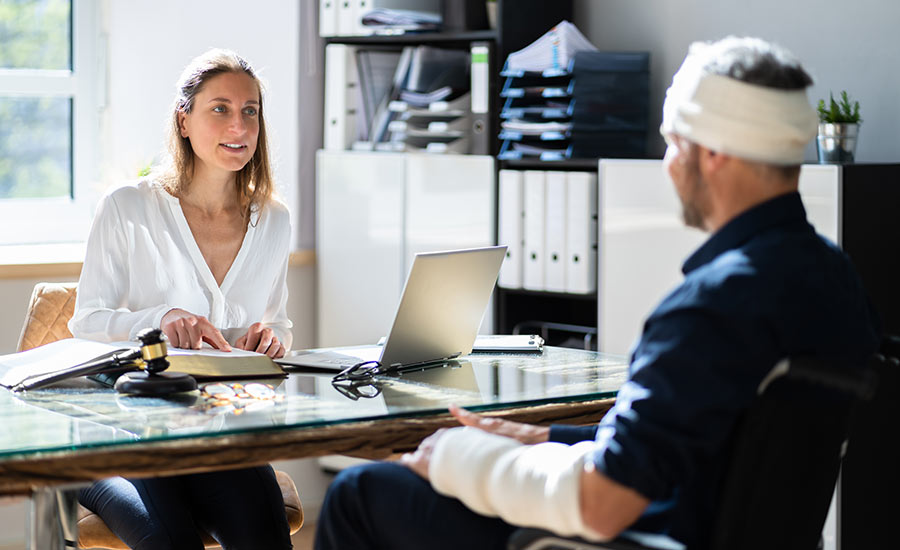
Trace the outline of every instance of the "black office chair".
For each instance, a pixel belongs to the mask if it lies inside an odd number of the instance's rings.
[[[805,357],[779,363],[760,385],[758,398],[739,420],[731,442],[730,460],[721,489],[714,522],[710,527],[712,550],[814,550],[819,546],[823,527],[831,500],[847,438],[853,406],[858,400],[871,398],[875,388],[875,376],[871,368],[853,370],[837,368]],[[513,550],[638,550],[665,548],[660,542],[675,542],[670,539],[636,541],[628,539],[629,532],[608,543],[591,543],[578,539],[565,539],[548,532],[535,529],[519,529],[510,538],[508,549]]]

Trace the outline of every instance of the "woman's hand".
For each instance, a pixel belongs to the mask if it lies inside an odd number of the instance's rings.
[[[263,353],[274,359],[285,356],[285,348],[278,339],[271,328],[266,326],[261,323],[255,323],[249,327],[248,332],[237,340],[235,346],[241,349]]]
[[[455,405],[450,405],[449,411],[461,424],[477,428],[487,432],[512,438],[529,445],[547,442],[549,438],[549,428],[489,417],[467,411]]]
[[[231,347],[219,330],[212,325],[207,318],[189,312],[184,310],[175,308],[166,313],[161,320],[160,327],[173,347],[188,349],[200,349],[202,343],[206,342],[216,349],[227,351],[232,351]]]

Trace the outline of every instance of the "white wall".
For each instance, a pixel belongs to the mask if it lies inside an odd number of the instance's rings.
[[[190,60],[213,46],[232,49],[249,61],[265,83],[264,102],[266,122],[278,191],[294,212],[298,212],[298,112],[301,105],[297,94],[299,67],[299,3],[280,0],[256,0],[251,3],[240,0],[210,0],[185,2],[181,0],[129,0],[125,2],[104,0],[104,27],[108,37],[107,107],[104,114],[101,144],[101,185],[108,186],[136,176],[138,171],[156,158],[165,145],[164,138],[177,78]]]
[[[897,99],[900,82],[896,59],[900,44],[896,23],[900,18],[900,4],[878,0],[860,0],[850,3],[826,2],[819,0],[640,0],[575,0],[574,22],[597,47],[603,50],[642,50],[651,52],[650,127],[658,128],[664,93],[687,51],[688,44],[696,40],[714,40],[728,35],[757,36],[780,44],[793,52],[812,74],[816,84],[810,89],[810,98],[814,101],[845,89],[860,102],[863,121],[857,151],[857,160],[863,162],[895,162],[900,160],[900,104]],[[651,154],[661,157],[664,149],[662,139],[653,131]],[[815,162],[815,146],[807,147],[806,160]]]

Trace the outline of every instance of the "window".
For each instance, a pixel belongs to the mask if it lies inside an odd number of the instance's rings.
[[[72,242],[84,241],[96,196],[89,183],[97,179],[96,147],[99,122],[99,78],[105,74],[99,62],[97,2],[90,0],[3,0],[0,4],[0,245]]]

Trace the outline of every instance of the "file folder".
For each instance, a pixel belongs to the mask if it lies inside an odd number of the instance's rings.
[[[352,34],[362,36],[374,34],[373,28],[363,24],[363,16],[375,7],[372,5],[378,3],[372,0],[351,0],[357,3],[354,9],[354,17]]]
[[[545,266],[545,290],[556,292],[565,292],[567,288],[566,268],[567,264],[566,243],[566,235],[567,178],[566,173],[559,171],[549,171],[545,173],[546,196],[546,250],[544,258]]]
[[[567,177],[567,242],[566,291],[570,293],[587,294],[595,292],[597,287],[597,244],[598,240],[597,193],[597,183],[596,174],[585,172],[568,172]]]
[[[337,30],[338,36],[351,36],[356,34],[357,30],[357,19],[356,21],[357,4],[356,0],[338,0],[337,11]]]
[[[490,58],[490,47],[487,43],[476,42],[471,45],[470,53],[471,103],[472,124],[471,129],[472,141],[471,145],[473,154],[489,154],[491,137],[488,131],[489,108]]]
[[[323,146],[325,150],[345,150],[350,148],[356,136],[358,92],[358,75],[356,64],[355,47],[341,44],[330,44],[326,46],[325,79],[325,119]]]
[[[545,246],[545,203],[546,199],[545,186],[545,172],[530,170],[524,172],[524,237],[525,253],[523,275],[523,287],[530,290],[544,290],[545,278],[545,264],[544,260]]]
[[[514,170],[501,170],[499,174],[498,244],[507,245],[507,252],[499,274],[498,285],[504,288],[521,288],[522,284],[524,252],[523,232],[524,224],[523,182],[523,172]]]
[[[319,34],[323,37],[330,37],[337,35],[337,4],[342,0],[320,0],[319,5]]]

